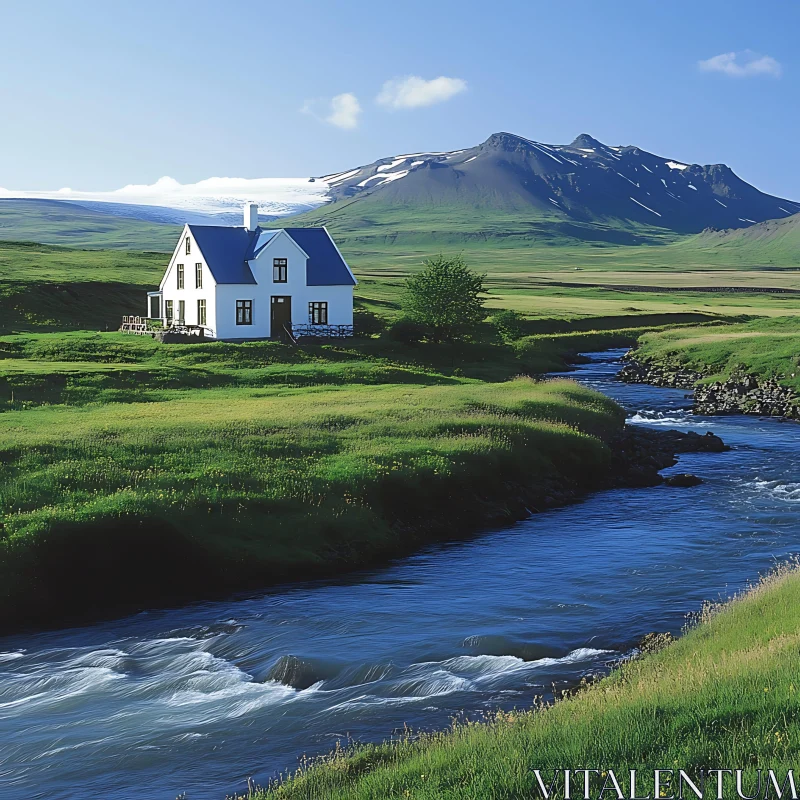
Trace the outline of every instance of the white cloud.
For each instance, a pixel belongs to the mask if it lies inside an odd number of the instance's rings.
[[[107,191],[74,190],[69,188],[47,191],[35,191],[0,189],[0,198],[25,198],[54,199],[77,202],[87,201],[159,206],[203,213],[240,212],[243,203],[249,201],[257,202],[262,213],[282,215],[319,206],[329,199],[324,195],[329,186],[323,181],[310,182],[308,178],[238,178],[214,177],[191,184],[182,184],[170,177],[164,176],[152,184],[131,184],[117,190]]]
[[[701,70],[711,72],[719,72],[731,77],[771,76],[777,78],[782,75],[782,68],[779,62],[770,56],[761,55],[750,50],[745,51],[724,53],[708,59],[699,61],[698,65]]]
[[[357,127],[359,117],[361,113],[361,107],[358,100],[354,94],[350,93],[343,93],[332,98],[330,105],[330,114],[325,118],[327,122],[335,126],[345,129],[353,129]]]
[[[376,99],[377,103],[391,109],[407,109],[428,106],[443,102],[460,93],[467,90],[467,82],[461,79],[442,76],[429,80],[416,76],[409,76],[386,81]]]
[[[362,109],[356,96],[352,93],[342,93],[328,100],[315,99],[306,101],[302,109],[302,113],[307,113],[319,120],[346,130],[351,130],[357,128]]]

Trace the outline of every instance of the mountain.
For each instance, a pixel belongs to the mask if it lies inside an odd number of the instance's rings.
[[[57,197],[17,199],[0,189],[0,238],[91,248],[172,250],[177,226],[186,222],[227,225],[239,223],[242,200],[256,198],[263,214],[261,222],[270,225],[328,225],[340,244],[361,265],[376,258],[419,262],[419,256],[441,249],[481,248],[515,252],[530,259],[530,247],[667,244],[707,229],[747,229],[766,220],[788,218],[800,211],[800,204],[760,192],[724,165],[693,165],[658,156],[633,146],[608,146],[584,133],[568,145],[545,144],[509,133],[496,133],[476,147],[444,152],[417,152],[383,158],[366,165],[310,179],[212,179],[185,186],[165,177],[153,185],[97,194],[60,190]]]
[[[626,227],[646,226],[679,233],[696,233],[708,227],[723,228],[745,227],[769,219],[787,217],[800,211],[800,204],[763,193],[738,177],[727,165],[694,165],[658,156],[634,146],[608,146],[584,133],[568,145],[545,144],[505,132],[494,134],[477,147],[447,152],[414,153],[384,158],[362,167],[320,177],[329,185],[332,203],[306,215],[322,219],[342,214],[353,219],[368,212],[369,205],[424,208],[459,207],[480,211],[522,212],[535,218]]]

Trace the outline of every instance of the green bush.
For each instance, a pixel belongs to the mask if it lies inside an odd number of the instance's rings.
[[[392,341],[404,344],[418,344],[430,335],[430,329],[425,325],[413,320],[406,318],[400,318],[387,328],[385,333],[386,337]]]
[[[433,342],[453,341],[470,338],[487,315],[481,295],[485,294],[483,283],[484,277],[468,268],[461,256],[446,258],[442,255],[424,261],[424,269],[407,280],[402,301],[402,308],[408,318],[427,327]]]
[[[521,338],[524,334],[524,328],[525,318],[520,314],[513,310],[502,310],[492,316],[491,322],[501,337],[505,342],[510,342]]]
[[[374,313],[366,309],[354,309],[353,316],[354,334],[357,336],[370,336],[382,333],[386,329],[387,325],[386,321],[381,317]]]

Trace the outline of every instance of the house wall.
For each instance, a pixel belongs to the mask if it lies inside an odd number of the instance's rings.
[[[216,334],[218,338],[261,338],[270,336],[271,296],[291,296],[292,320],[293,324],[305,325],[309,323],[308,302],[328,302],[329,325],[352,325],[352,308],[353,286],[306,286],[306,255],[288,235],[282,233],[277,236],[249,263],[257,285],[239,285],[219,284],[216,289]],[[253,300],[253,324],[249,326],[236,325],[236,300]],[[287,258],[287,283],[273,283],[273,258]]]
[[[216,288],[216,337],[223,339],[238,339],[265,338],[269,336],[269,296],[265,301],[263,288],[255,284],[218,284]],[[252,325],[236,325],[236,304],[237,300],[253,300]]]
[[[192,325],[199,324],[197,312],[197,299],[206,299],[206,304],[207,334],[213,336],[219,336],[215,329],[216,297],[215,282],[196,243],[192,241],[190,254],[185,254],[185,239],[189,232],[185,227],[161,283],[160,288],[163,293],[162,304],[162,319],[165,318],[167,301],[172,300],[176,320],[178,313],[178,300],[184,300],[186,304],[185,323]],[[177,289],[177,266],[180,262],[184,264],[184,290]],[[198,262],[202,264],[202,289],[195,288],[195,266]]]

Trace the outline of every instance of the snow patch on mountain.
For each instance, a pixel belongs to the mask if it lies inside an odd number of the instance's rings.
[[[650,208],[634,198],[630,197],[629,199],[643,208],[652,213],[660,217],[662,217],[660,213]]]

